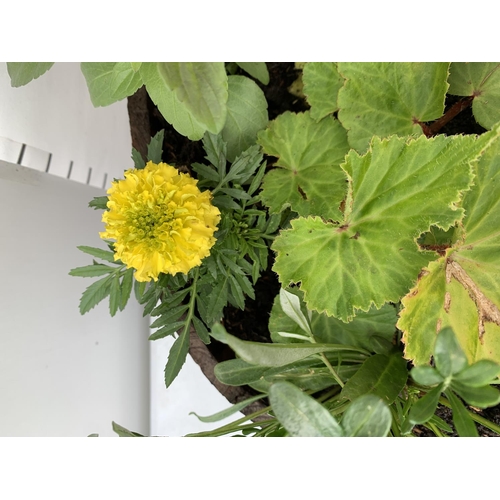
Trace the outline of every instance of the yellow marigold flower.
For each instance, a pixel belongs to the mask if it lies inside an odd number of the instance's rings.
[[[196,185],[198,181],[165,163],[154,164],[150,160],[143,170],[131,169],[125,172],[125,179],[112,182],[111,188],[107,191],[109,200],[107,204],[108,210],[103,214],[102,221],[106,224],[105,231],[100,233],[101,239],[115,239],[115,259],[119,259],[129,267],[136,269],[135,276],[136,281],[157,280],[160,273],[175,274],[179,272],[186,273],[192,268],[201,264],[201,259],[209,255],[210,251],[216,240],[213,235],[220,220],[220,210],[211,204],[211,193],[207,191],[201,192]]]

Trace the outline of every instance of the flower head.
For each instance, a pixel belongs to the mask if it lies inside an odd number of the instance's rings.
[[[107,191],[109,200],[107,204],[108,210],[103,214],[102,221],[106,224],[105,231],[99,234],[102,239],[115,239],[115,259],[119,259],[130,268],[136,268],[135,279],[139,281],[157,280],[160,273],[175,274],[179,272],[186,273],[192,268],[201,264],[201,259],[209,255],[210,251],[216,240],[213,235],[220,220],[220,211],[211,204],[211,193],[207,191],[201,192],[196,185],[198,181],[165,163],[154,164],[150,160],[143,170],[131,169],[125,172],[125,179],[112,182],[111,188]]]

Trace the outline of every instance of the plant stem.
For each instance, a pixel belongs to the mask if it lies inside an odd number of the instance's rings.
[[[462,99],[457,102],[452,106],[448,110],[443,116],[424,129],[424,124],[421,124],[424,134],[428,137],[435,135],[439,130],[456,116],[462,111],[471,105],[471,104],[475,96],[469,96]]]
[[[321,353],[321,358],[332,374],[332,375],[339,385],[343,388],[344,384],[327,358],[324,353]]]

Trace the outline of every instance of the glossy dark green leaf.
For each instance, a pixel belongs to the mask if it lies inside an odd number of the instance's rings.
[[[382,398],[385,403],[390,404],[394,401],[406,384],[408,374],[406,366],[406,361],[399,355],[392,355],[388,356],[380,354],[376,354],[366,360],[354,376],[347,381],[341,393],[341,396],[352,401],[365,394],[374,394]]]
[[[392,419],[391,412],[386,404],[379,397],[372,394],[366,394],[352,401],[342,419],[341,424],[346,436],[351,437],[386,437],[391,427]]]
[[[318,402],[313,398],[304,393],[292,384],[287,382],[277,382],[270,387],[269,392],[269,398],[273,412],[277,418],[292,436],[299,437],[340,437],[344,435],[341,427],[332,415]]]
[[[421,424],[427,422],[432,417],[436,410],[441,393],[443,389],[443,383],[430,391],[415,403],[410,410],[409,419],[413,424]]]

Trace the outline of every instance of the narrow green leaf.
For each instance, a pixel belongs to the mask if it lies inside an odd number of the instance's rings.
[[[95,107],[106,106],[123,99],[133,94],[142,86],[142,82],[140,74],[135,72],[129,63],[123,62],[83,62],[81,65],[81,70],[86,80],[92,103]]]
[[[134,168],[139,170],[144,168],[145,166],[145,162],[140,152],[134,148],[132,148],[132,154],[131,156],[134,163]]]
[[[445,391],[446,396],[450,402],[453,415],[453,423],[458,434],[462,437],[479,437],[479,435],[475,424],[472,418],[469,414],[461,401],[455,395],[450,389]]]
[[[312,333],[307,319],[301,310],[299,298],[295,295],[286,291],[283,287],[280,290],[280,301],[281,307],[284,313],[293,321],[305,332],[312,336]]]
[[[208,331],[206,327],[202,321],[198,318],[194,316],[193,315],[192,322],[197,334],[200,338],[205,344],[209,344],[210,342],[210,336]]]
[[[121,437],[145,437],[137,432],[131,431],[118,424],[113,421],[112,424],[113,431],[119,435]]]
[[[432,417],[436,410],[441,393],[443,389],[443,384],[441,384],[434,388],[416,402],[410,410],[409,419],[413,424],[421,424],[427,422]]]
[[[247,399],[239,403],[235,404],[230,407],[226,409],[216,413],[210,416],[200,416],[194,412],[188,413],[191,415],[195,415],[201,422],[208,423],[216,422],[227,418],[246,407],[250,404],[266,396],[262,393],[261,395],[257,395]]]
[[[170,296],[164,297],[163,296],[162,303],[158,306],[151,312],[151,316],[160,316],[171,309],[177,306],[181,303],[191,290],[190,287],[186,289],[177,291]]]
[[[227,145],[223,139],[221,134],[212,134],[207,131],[203,137],[203,146],[206,153],[206,158],[217,170],[220,179],[224,178],[226,174],[227,152]]]
[[[243,310],[245,306],[245,300],[242,289],[241,288],[239,284],[235,278],[231,273],[229,276],[229,281],[231,294],[235,300],[239,308]]]
[[[73,276],[86,277],[93,277],[108,274],[116,270],[117,268],[102,264],[96,264],[92,265],[75,268],[69,271],[69,275]]]
[[[95,210],[100,209],[107,210],[107,206],[108,198],[107,196],[103,196],[99,197],[94,197],[92,201],[90,201],[88,206],[95,209]]]
[[[164,80],[160,75],[158,67],[158,63],[143,63],[139,69],[139,73],[146,87],[148,94],[166,120],[181,134],[193,141],[201,140],[207,128],[197,122],[192,115],[169,88]]]
[[[143,312],[143,317],[144,317],[150,314],[157,305],[159,300],[158,296],[155,291],[155,293],[151,294],[149,298],[145,304]]]
[[[148,160],[156,164],[160,163],[162,160],[163,146],[164,134],[164,130],[161,130],[152,138],[148,146],[148,151],[147,156]]]
[[[221,134],[224,140],[227,144],[227,157],[229,161],[233,161],[242,152],[255,143],[257,137],[257,133],[265,128],[268,122],[267,101],[262,90],[258,86],[255,82],[243,76],[228,76],[228,85],[227,118],[223,127]]]
[[[115,315],[121,302],[121,298],[119,278],[119,274],[115,274],[111,282],[110,295],[110,300],[109,305],[111,318]]]
[[[406,383],[408,375],[406,366],[406,362],[399,354],[388,356],[380,354],[376,354],[366,360],[353,377],[348,380],[341,392],[341,397],[354,401],[357,398],[365,394],[374,394],[382,398],[385,403],[392,404],[404,387]]]
[[[254,342],[243,341],[227,333],[223,326],[219,324],[215,324],[210,333],[212,337],[221,342],[230,346],[240,358],[249,363],[256,364],[269,367],[286,365],[315,354],[326,352],[351,352],[354,350],[346,346],[327,344],[265,344]],[[356,348],[355,353],[360,351]]]
[[[252,299],[255,300],[255,293],[253,288],[250,282],[246,276],[242,274],[235,274],[234,276],[236,280],[239,284],[244,293]]]
[[[258,80],[265,85],[269,84],[270,79],[268,70],[265,62],[237,62],[236,64],[247,73],[254,78]]]
[[[343,433],[342,429],[335,419],[322,405],[289,382],[277,382],[270,387],[269,392],[269,399],[274,413],[278,419],[291,435],[297,437],[342,437]]]
[[[149,336],[148,340],[152,341],[160,339],[173,334],[177,332],[185,325],[185,321],[179,321],[167,325],[162,327]]]
[[[134,284],[134,292],[136,299],[139,303],[140,304],[144,304],[143,299],[147,284],[147,282],[139,282],[135,281]]]
[[[151,324],[149,328],[158,328],[166,325],[174,320],[180,318],[183,313],[188,310],[190,304],[181,305],[176,307],[171,308],[166,311]]]
[[[189,330],[185,329],[175,341],[171,348],[165,370],[165,384],[167,388],[169,387],[180,371],[186,359],[189,348]]]
[[[134,269],[130,268],[124,273],[121,285],[121,300],[119,306],[120,310],[123,311],[130,297],[133,284],[133,277]]]
[[[214,168],[198,163],[193,163],[191,166],[194,171],[198,174],[198,179],[203,180],[203,179],[210,180],[216,182],[220,182],[220,177],[218,172]]]
[[[106,261],[114,263],[115,261],[113,252],[93,247],[83,246],[77,246],[78,249],[83,252]]]
[[[50,69],[54,63],[48,62],[7,62],[7,68],[11,81],[11,87],[17,87],[24,86],[33,80],[38,78]]]
[[[109,295],[111,286],[111,280],[114,275],[109,275],[91,284],[84,292],[80,300],[80,312],[82,315],[89,311],[96,305]]]
[[[247,363],[241,359],[231,359],[217,364],[214,369],[215,375],[219,381],[227,385],[238,386],[250,384],[259,380],[269,368]]]
[[[228,286],[228,278],[226,277],[217,284],[210,295],[207,306],[207,316],[209,319],[208,324],[221,319],[223,307],[227,304]]]
[[[343,417],[341,423],[344,432],[347,437],[386,437],[390,429],[392,421],[392,416],[388,406],[384,403],[382,399],[372,394],[366,394],[356,399],[350,404]]]
[[[453,380],[454,380],[470,387],[480,387],[491,384],[500,374],[500,365],[490,360],[485,359],[476,362],[466,368],[458,374],[454,375]]]
[[[169,63],[158,63],[158,71],[168,87],[196,121],[215,135],[221,131],[226,120],[228,93],[228,80],[223,63],[209,63],[205,62],[199,63],[194,62],[180,63],[167,62]]]

